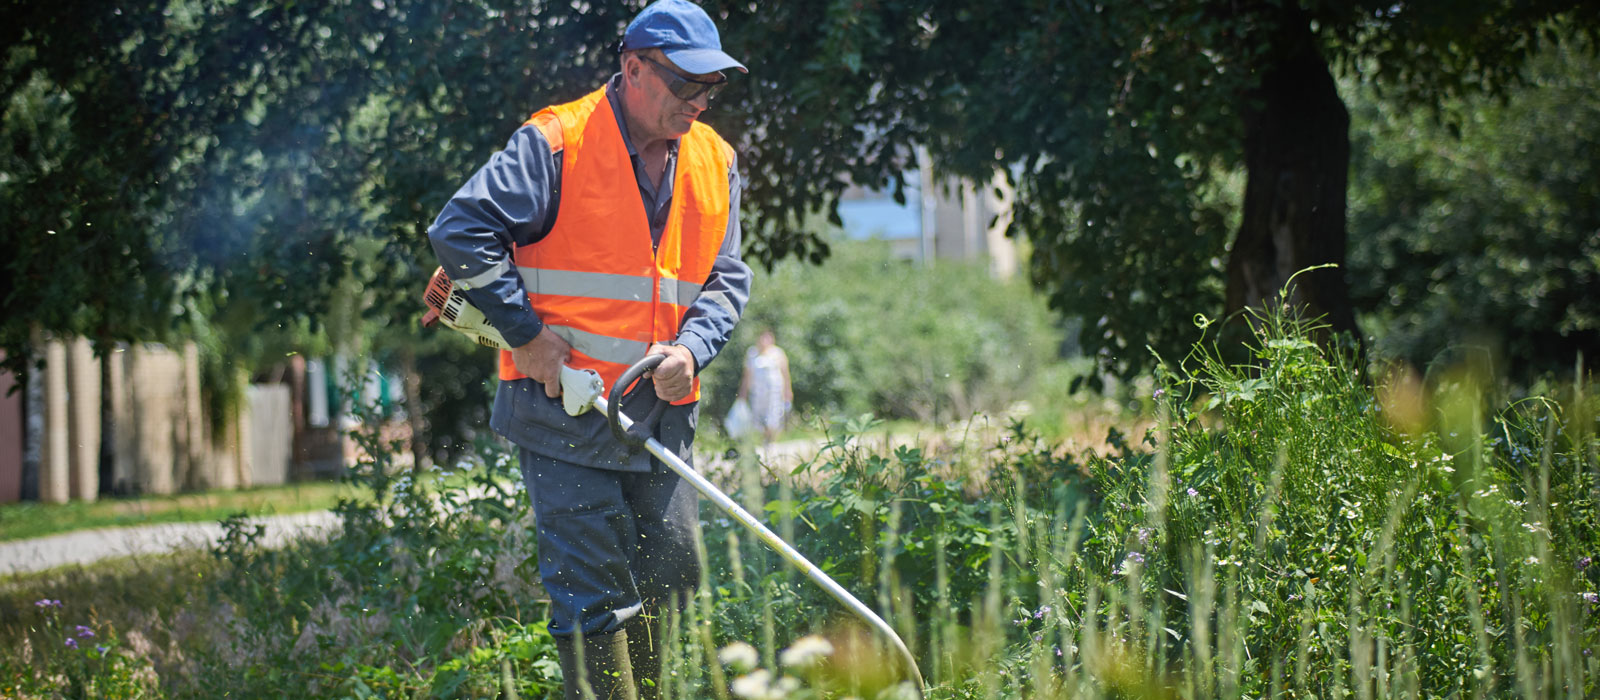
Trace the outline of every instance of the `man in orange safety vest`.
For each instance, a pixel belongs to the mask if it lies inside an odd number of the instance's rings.
[[[580,676],[599,698],[655,697],[660,670],[654,612],[681,604],[698,581],[696,491],[651,456],[616,443],[598,412],[568,417],[560,400],[560,366],[596,370],[610,387],[622,370],[650,353],[668,358],[623,401],[622,410],[636,416],[657,399],[673,402],[657,424],[656,438],[688,463],[700,397],[697,376],[725,346],[748,300],[751,272],[740,258],[739,200],[741,184],[732,147],[699,119],[727,78],[724,72],[746,68],[722,51],[718,30],[702,9],[686,0],[661,0],[644,9],[627,28],[621,44],[620,72],[588,96],[537,111],[452,197],[428,232],[442,267],[515,349],[502,352],[491,426],[514,443],[538,524],[539,573],[551,600],[550,630],[557,641],[570,699],[580,697]]]

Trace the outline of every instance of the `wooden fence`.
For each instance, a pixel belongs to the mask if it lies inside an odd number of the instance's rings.
[[[87,339],[52,339],[43,342],[44,366],[27,385],[12,393],[15,378],[0,373],[0,503],[28,498],[44,501],[93,500],[103,493],[163,494],[206,488],[232,488],[283,483],[290,478],[294,447],[294,403],[290,384],[250,385],[237,413],[214,430],[201,402],[199,355],[193,342],[177,349],[149,343],[120,347],[107,358],[95,358]]]

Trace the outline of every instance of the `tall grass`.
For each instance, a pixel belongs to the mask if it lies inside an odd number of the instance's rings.
[[[1282,315],[1257,319],[1252,362],[1230,365],[1204,345],[1156,374],[1154,430],[1136,440],[1112,432],[1110,454],[1067,455],[1018,422],[993,446],[934,453],[904,446],[886,454],[857,439],[867,425],[840,426],[815,460],[779,472],[746,456],[738,498],[893,625],[916,654],[931,698],[1250,698],[1593,697],[1600,691],[1595,553],[1600,500],[1594,392],[1581,382],[1563,393],[1497,405],[1485,376],[1464,372],[1369,386],[1348,355],[1310,343],[1313,328]],[[531,520],[504,453],[486,451],[487,470],[470,487],[426,487],[430,474],[398,474],[386,460],[392,449],[371,439],[357,481],[375,496],[343,507],[344,530],[328,540],[263,551],[244,521],[234,521],[184,612],[215,622],[211,632],[137,654],[126,644],[110,652],[151,673],[113,697],[552,697],[561,684],[532,561]],[[820,591],[707,505],[702,520],[705,579],[680,611],[647,622],[667,641],[663,676],[653,680],[668,698],[901,697],[911,692],[893,655]],[[60,669],[77,657],[46,646],[30,600],[52,596],[46,580],[10,586],[0,643],[28,639],[28,653],[0,660],[0,685],[21,697],[83,696]]]

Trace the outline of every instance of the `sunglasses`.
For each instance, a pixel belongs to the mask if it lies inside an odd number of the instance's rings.
[[[669,91],[675,96],[684,101],[692,101],[705,94],[709,102],[728,83],[726,78],[715,81],[703,81],[686,78],[660,63],[647,56],[641,55],[637,57],[652,65],[661,75],[666,84]]]

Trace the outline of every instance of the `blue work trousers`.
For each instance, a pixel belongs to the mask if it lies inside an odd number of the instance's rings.
[[[650,472],[628,472],[580,466],[524,450],[520,449],[520,465],[537,522],[539,567],[542,583],[551,600],[550,632],[556,637],[571,637],[580,626],[585,636],[618,632],[647,605],[668,600],[670,592],[680,599],[698,584],[701,570],[694,546],[698,535],[698,496],[692,485],[654,460]]]

